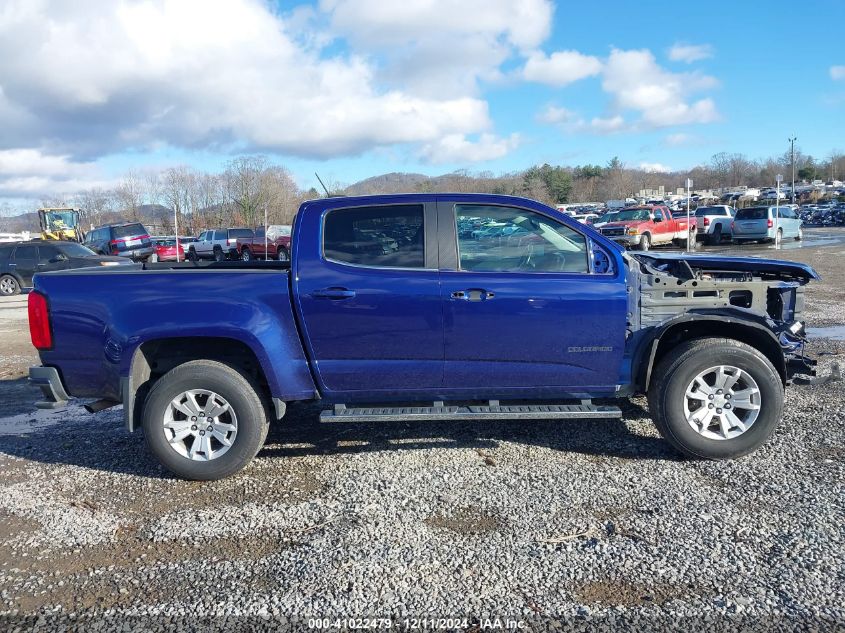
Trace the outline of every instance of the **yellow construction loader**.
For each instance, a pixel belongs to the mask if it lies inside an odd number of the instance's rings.
[[[64,208],[42,208],[38,210],[38,216],[42,240],[64,240],[82,242],[84,236],[80,224],[80,209],[66,207]]]

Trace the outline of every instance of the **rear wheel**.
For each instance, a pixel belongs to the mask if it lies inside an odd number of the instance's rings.
[[[0,276],[0,295],[7,296],[16,295],[20,293],[20,285],[15,277],[9,275]]]
[[[687,456],[709,459],[727,459],[745,455],[759,448],[771,435],[781,419],[784,395],[783,384],[776,370],[764,355],[754,348],[733,339],[703,338],[683,343],[667,354],[657,366],[648,394],[649,409],[658,430],[670,444]]]
[[[173,369],[157,381],[146,398],[143,414],[143,428],[147,447],[167,469],[182,478],[194,480],[215,480],[234,474],[246,466],[261,448],[266,438],[269,422],[256,385],[249,379],[231,367],[216,361],[198,360],[185,363]]]
[[[223,252],[221,247],[215,246],[213,252],[213,258],[215,262],[223,262],[226,258]]]
[[[709,241],[710,245],[719,245],[722,240],[722,229],[721,225],[717,225],[714,230],[710,237]]]
[[[799,227],[797,234],[795,237],[795,241],[799,241],[803,240],[803,228]]]
[[[241,254],[241,259],[246,262],[251,261],[253,258],[251,253],[249,249],[247,248],[243,248]]]
[[[289,261],[290,257],[287,248],[281,247],[278,252],[277,259],[280,261]]]

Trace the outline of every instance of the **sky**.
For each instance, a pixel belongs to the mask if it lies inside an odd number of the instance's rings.
[[[483,0],[318,0],[310,3],[248,0],[2,0],[0,12],[0,204],[23,210],[45,198],[89,188],[113,186],[127,170],[161,169],[182,164],[216,172],[238,153],[262,153],[288,168],[303,189],[317,185],[314,171],[331,183],[348,183],[393,170],[437,175],[459,169],[504,173],[539,164],[603,164],[616,155],[629,166],[659,171],[688,169],[724,150],[758,158],[784,153],[792,135],[803,152],[821,157],[845,148],[845,49],[841,45],[845,3],[841,0],[743,2],[714,0],[703,3],[640,1],[575,2]]]

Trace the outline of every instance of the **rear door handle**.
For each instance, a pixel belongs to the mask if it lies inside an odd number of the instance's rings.
[[[481,289],[474,288],[465,290],[455,291],[451,293],[451,298],[454,300],[463,300],[476,302],[491,299],[496,295],[492,292]]]
[[[313,298],[321,298],[335,300],[341,300],[355,297],[356,295],[355,291],[344,288],[326,288],[321,290],[317,290],[312,293]]]

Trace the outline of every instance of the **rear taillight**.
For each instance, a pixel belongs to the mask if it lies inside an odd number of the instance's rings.
[[[48,350],[53,347],[53,343],[50,319],[48,305],[46,296],[37,291],[31,291],[28,296],[28,311],[31,340],[34,347],[39,350]]]
[[[709,218],[708,217],[704,217],[703,221],[703,225],[705,226],[709,226],[710,222]]]
[[[229,246],[230,245],[236,245],[237,241],[237,239],[236,238],[232,239],[231,238],[227,240]]]
[[[774,225],[773,221],[772,219],[768,219],[767,222],[767,226],[768,228],[772,228]]]
[[[113,240],[109,242],[110,250],[111,248],[111,253],[115,255],[119,254],[119,251],[118,242],[124,240]]]

